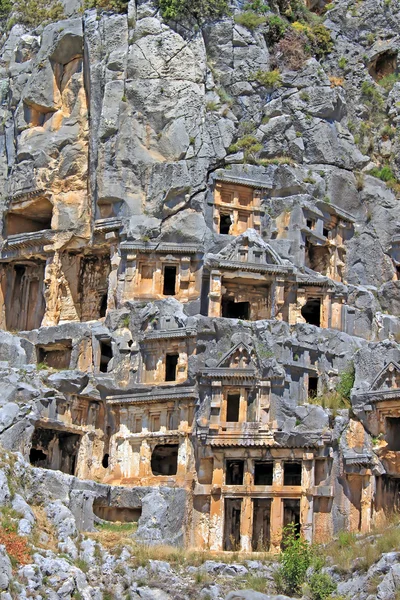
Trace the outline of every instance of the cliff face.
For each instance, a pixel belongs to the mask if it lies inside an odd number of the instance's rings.
[[[60,552],[94,562],[94,544],[79,548],[79,531],[93,531],[100,522],[138,521],[137,540],[221,551],[280,551],[283,526],[293,522],[309,542],[324,542],[342,530],[366,533],[398,505],[400,410],[400,226],[398,136],[400,85],[397,81],[399,26],[397,5],[373,1],[304,7],[295,3],[264,8],[233,3],[230,14],[214,20],[165,20],[153,1],[131,0],[122,14],[65,3],[66,19],[32,29],[18,22],[3,32],[0,54],[0,178],[2,222],[0,268],[0,376],[4,389],[0,404],[0,443],[9,451],[22,453],[16,468],[17,504],[4,479],[0,505],[5,515],[13,505],[18,537],[31,536],[41,506],[58,532]],[[87,583],[77,584],[83,573],[69,572],[76,584],[57,597],[101,598],[93,583],[108,560],[103,556]],[[113,593],[122,598],[124,580],[132,597],[154,598],[132,588],[136,573],[119,576]],[[19,574],[18,593],[26,595],[29,566]],[[38,553],[34,560],[41,573],[54,573]],[[2,588],[6,591],[12,578],[7,565]],[[63,530],[59,510],[71,527]],[[6,461],[0,474],[11,473]]]

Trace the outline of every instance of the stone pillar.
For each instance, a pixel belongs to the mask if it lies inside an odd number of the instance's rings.
[[[134,299],[138,295],[140,287],[140,274],[137,268],[137,252],[133,253],[126,254],[123,282],[121,279],[123,289],[122,298],[123,302]],[[111,308],[110,304],[108,304],[108,308]],[[112,265],[114,261],[114,256],[113,258]]]
[[[208,317],[221,317],[222,286],[222,281],[221,272],[216,270],[212,270],[210,276],[210,285],[209,300],[209,304]]]
[[[183,439],[179,445],[178,454],[177,477],[185,477],[187,471],[187,467],[188,457],[190,454],[190,443],[187,438],[183,438]]]
[[[280,552],[280,546],[282,538],[283,514],[283,505],[281,497],[273,497],[271,505],[271,523],[270,528],[271,548],[271,552]],[[283,478],[284,474],[283,469],[283,462],[280,458],[274,461],[273,472],[273,490],[278,491],[282,489],[283,485]]]
[[[271,504],[270,527],[270,553],[279,553],[282,539],[283,515],[283,503],[281,497],[273,497]]]
[[[7,281],[7,277],[6,270],[4,265],[0,265],[0,329],[7,330],[6,323],[6,299]]]
[[[306,459],[302,461],[302,483],[303,493],[300,499],[300,519],[302,535],[307,541],[312,542],[313,532],[313,496],[310,494],[314,485],[314,461],[310,456],[310,459]]]
[[[149,476],[152,474],[151,469],[151,457],[152,451],[146,440],[143,440],[141,444],[140,451],[139,477],[144,478]]]
[[[330,319],[331,311],[330,313],[331,305],[331,296],[329,293],[325,292],[322,299],[321,306],[321,310],[320,323],[322,328],[328,328],[330,325]]]
[[[242,498],[241,511],[240,534],[240,547],[242,552],[252,552],[252,541],[253,519],[253,503],[251,497],[246,496]]]
[[[370,474],[369,474],[362,477],[361,499],[360,520],[361,521],[360,528],[360,533],[367,533],[370,531],[371,519],[372,488],[372,478]]]
[[[240,389],[240,393],[239,414],[239,422],[242,423],[246,422],[247,418],[247,396],[246,391],[244,387],[243,387],[241,388]]]
[[[224,498],[221,493],[223,480],[223,455],[214,457],[214,464],[213,477],[211,489],[210,512],[210,522],[209,545],[210,550],[215,551],[223,551],[224,517]]]
[[[44,285],[45,311],[41,326],[53,326],[58,324],[61,310],[60,289],[62,275],[61,270],[61,262],[58,252],[54,252],[56,253],[46,261],[45,274],[43,285]]]
[[[330,327],[335,329],[342,330],[342,299],[336,298],[332,298],[331,309],[331,322]]]
[[[189,299],[190,268],[191,261],[189,256],[183,256],[181,259],[176,294],[180,296],[181,301]]]
[[[283,320],[283,308],[285,301],[285,282],[283,278],[277,278],[272,288],[274,291],[274,295],[271,299],[271,318],[275,317],[275,318],[279,320]]]
[[[153,284],[152,295],[156,297],[156,296],[160,295],[159,296],[163,297],[163,263],[158,262],[157,260],[156,267],[156,268],[153,274]]]
[[[306,298],[306,293],[304,288],[297,288],[297,298],[295,303],[289,305],[289,324],[304,323],[306,322],[301,313],[302,308],[306,303],[307,299]]]
[[[121,258],[118,253],[118,248],[117,244],[112,244],[110,247],[110,266],[111,268],[108,280],[107,301],[107,310],[112,310],[120,307],[119,301],[123,298],[119,298],[118,281],[118,272],[119,266],[121,262]]]
[[[177,366],[177,376],[176,381],[179,382],[184,382],[187,378],[187,371],[188,357],[186,352],[180,352],[179,355]]]

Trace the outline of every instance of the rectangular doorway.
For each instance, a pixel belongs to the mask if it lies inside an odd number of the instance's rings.
[[[224,536],[223,545],[223,549],[226,551],[236,551],[240,549],[240,534],[241,512],[242,498],[227,498],[225,501]]]
[[[268,552],[270,547],[270,526],[271,504],[271,499],[261,498],[257,498],[253,500],[253,522],[252,545],[252,550],[257,551]]]

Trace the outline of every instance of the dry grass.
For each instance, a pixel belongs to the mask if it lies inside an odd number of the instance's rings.
[[[330,85],[331,83],[331,88],[340,87],[338,86],[343,86],[344,80],[342,77],[330,76],[329,75]]]
[[[363,571],[367,571],[371,565],[378,561],[383,553],[400,550],[400,518],[396,515],[385,524],[372,530],[369,534],[361,535],[357,535],[347,532],[341,532],[337,539],[327,545],[324,551],[326,555],[339,572],[347,573],[355,569]]]
[[[336,391],[330,391],[317,396],[313,396],[308,398],[308,403],[322,406],[324,408],[331,409],[335,415],[339,409],[349,409],[351,406],[350,402]]]
[[[58,551],[57,535],[54,526],[50,523],[42,506],[31,506],[33,512],[36,520],[34,528],[30,537],[31,542],[35,547],[53,551],[56,554]]]
[[[119,555],[124,547],[128,548],[133,556],[130,562],[132,567],[145,566],[151,560],[168,561],[171,565],[180,566],[200,566],[208,560],[212,560],[227,563],[241,563],[252,558],[265,561],[270,560],[271,555],[264,553],[249,554],[227,553],[217,553],[199,550],[178,548],[166,545],[153,545],[139,544],[136,540],[131,537],[132,529],[127,529],[126,524],[114,525],[113,529],[107,526],[107,528],[103,527],[95,532],[88,532],[84,534],[102,545],[105,549],[114,554]]]

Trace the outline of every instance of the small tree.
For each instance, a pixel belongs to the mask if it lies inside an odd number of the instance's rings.
[[[291,594],[300,592],[300,588],[305,581],[307,570],[311,564],[312,558],[312,551],[309,543],[300,536],[294,523],[289,523],[283,530],[284,549],[280,556],[280,566],[276,572],[275,583],[280,591]]]

